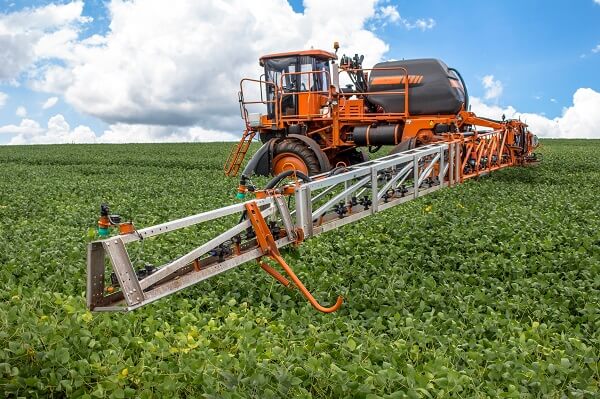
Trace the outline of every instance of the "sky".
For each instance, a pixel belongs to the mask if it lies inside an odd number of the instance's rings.
[[[340,54],[365,54],[364,66],[391,59],[439,58],[462,73],[470,90],[472,110],[482,116],[498,118],[502,115],[523,119],[541,137],[600,138],[600,0],[507,1],[381,0],[263,0],[256,2],[241,0],[92,0],[64,1],[32,0],[0,0],[0,144],[38,144],[95,142],[141,142],[222,141],[238,139],[243,128],[236,99],[241,77],[258,77],[262,72],[257,60],[262,54],[313,48],[330,50],[334,41],[341,43]]]

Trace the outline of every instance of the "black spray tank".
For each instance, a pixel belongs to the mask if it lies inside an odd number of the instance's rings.
[[[413,115],[420,115],[457,114],[465,102],[465,89],[458,74],[453,70],[448,68],[446,64],[437,59],[418,59],[414,60],[390,61],[376,64],[373,68],[403,68],[407,70],[409,86],[409,112]],[[372,70],[369,79],[368,92],[391,92],[404,91],[406,76],[402,69],[388,69],[384,70]],[[368,96],[368,101],[373,104],[381,106],[386,113],[403,113],[405,105],[405,94],[374,94]]]

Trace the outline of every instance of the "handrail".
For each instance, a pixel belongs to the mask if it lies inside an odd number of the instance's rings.
[[[265,100],[263,97],[262,85],[265,84],[265,86],[267,85],[271,85],[276,88],[276,85],[272,82],[263,79],[243,78],[240,82],[240,92],[244,93],[243,92],[243,86],[244,82],[252,82],[259,83],[260,89],[260,101],[246,102],[244,103],[261,103],[265,104],[273,102],[272,100]]]
[[[246,78],[241,79],[240,82],[239,100],[240,108],[240,116],[244,121],[247,128],[249,127],[248,122],[248,112],[246,108],[246,104],[263,104],[276,103],[276,100],[265,100],[263,97],[263,84],[265,84],[265,89],[267,85],[272,85],[275,93],[277,93],[277,87],[275,83],[262,79],[262,74],[260,79]],[[244,96],[244,82],[250,82],[259,83],[260,101],[245,101]]]
[[[323,70],[313,70],[309,71],[285,72],[280,75],[279,82],[274,82],[266,80],[261,77],[260,79],[245,78],[240,81],[240,90],[239,99],[241,116],[248,127],[248,112],[245,105],[254,104],[275,104],[274,114],[275,124],[279,124],[281,119],[292,119],[300,117],[322,117],[322,114],[294,115],[283,115],[282,107],[284,96],[293,96],[297,98],[299,93],[304,93],[327,96],[327,100],[331,101],[332,93],[328,90],[311,90],[313,83],[313,74],[325,74],[328,82],[331,82],[331,76],[329,71]],[[404,95],[404,112],[400,113],[392,113],[386,112],[385,115],[397,115],[410,116],[409,105],[410,105],[409,94],[409,75],[407,69],[403,67],[381,67],[377,68],[347,69],[340,69],[339,73],[346,72],[350,72],[363,73],[367,72],[388,70],[400,72],[403,79],[404,89],[391,91],[360,92],[354,91],[350,93],[345,93],[340,91],[335,94],[343,98],[351,97],[355,95],[359,96],[380,95],[386,96],[393,95]],[[299,75],[308,75],[308,90],[297,89],[293,91],[285,91],[283,82],[286,77]],[[260,100],[254,101],[247,101],[244,97],[244,82],[254,82],[260,84]],[[263,97],[263,84],[273,86],[274,100],[268,100]]]

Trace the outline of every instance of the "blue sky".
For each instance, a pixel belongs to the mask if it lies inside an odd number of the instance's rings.
[[[435,57],[460,70],[466,81],[471,95],[481,99],[487,110],[504,110],[508,107],[515,112],[540,115],[556,122],[574,102],[574,93],[583,88],[593,89],[587,95],[595,96],[600,89],[600,0],[586,0],[545,2],[528,0],[508,1],[393,1],[380,0],[372,5],[374,15],[365,19],[356,19],[361,26],[348,26],[350,30],[370,31],[375,35],[374,44],[382,42],[390,48],[379,56],[383,59]],[[209,115],[196,118],[190,117],[185,129],[197,128],[192,136],[177,127],[177,117],[186,121],[189,116],[168,109],[171,103],[149,112],[166,112],[166,122],[159,123],[141,111],[136,114],[119,115],[114,109],[107,111],[107,99],[100,93],[89,98],[81,95],[81,88],[87,86],[84,80],[73,87],[63,84],[61,89],[40,89],[32,77],[40,78],[48,66],[65,67],[65,73],[72,74],[98,60],[82,61],[49,56],[34,58],[16,74],[0,77],[0,93],[4,93],[4,103],[0,108],[0,144],[14,142],[27,118],[40,126],[22,135],[21,142],[36,142],[35,135],[43,135],[50,118],[59,114],[68,125],[67,132],[80,125],[86,127],[98,137],[106,130],[113,130],[115,135],[140,134],[139,140],[160,141],[161,137],[198,139],[203,132],[234,131],[242,122],[212,123]],[[84,0],[78,18],[40,31],[45,36],[62,29],[76,31],[77,38],[65,43],[65,48],[83,43],[85,39],[95,35],[105,38],[119,35],[108,26],[114,16],[134,18],[145,5],[138,1],[118,8],[119,1]],[[2,43],[2,20],[16,13],[28,13],[54,4],[67,5],[67,1],[34,1],[0,0],[0,47]],[[291,0],[291,17],[304,13],[308,7],[317,8],[316,2]],[[135,92],[123,108],[144,108],[148,102],[135,103]],[[255,59],[250,59],[245,72],[261,74]],[[486,77],[499,89],[490,95],[483,82]],[[274,30],[272,45],[266,45],[264,53],[277,46],[276,36],[280,33]],[[57,97],[56,105],[44,109],[42,105],[51,97]],[[226,108],[210,111],[225,115],[234,107],[229,103]],[[420,28],[415,25],[418,20],[431,21],[429,26]],[[231,79],[236,85],[240,78],[232,67]],[[313,37],[324,37],[316,25],[313,30]],[[173,86],[189,85],[189,81],[175,82]],[[114,83],[124,82],[125,77],[117,77]],[[394,11],[384,17],[383,8]],[[96,108],[92,103],[96,97],[100,102]],[[11,49],[0,49],[0,53],[10,53]],[[165,97],[170,102],[173,93],[169,92]],[[236,93],[231,91],[230,96],[234,103]],[[111,4],[115,7],[113,16],[109,11]],[[186,34],[182,31],[181,41],[186,41]],[[195,16],[202,22],[202,12]],[[302,43],[288,38],[289,43]],[[353,44],[341,42],[342,47]],[[199,98],[197,104],[206,103]],[[335,38],[336,32],[329,32]],[[160,25],[160,12],[157,16]]]

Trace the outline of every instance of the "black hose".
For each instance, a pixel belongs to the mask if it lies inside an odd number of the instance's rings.
[[[303,173],[299,171],[295,170],[287,170],[283,172],[282,172],[273,178],[265,187],[265,189],[271,189],[273,188],[280,182],[284,179],[295,173],[297,177],[306,182],[308,182],[312,181],[312,179]]]
[[[448,68],[450,72],[451,71],[455,72],[461,82],[462,85],[464,90],[465,96],[465,110],[469,112],[469,96],[466,84],[462,76],[458,70],[454,68]]]
[[[298,176],[297,177],[306,182],[312,181],[312,179],[303,173],[299,171],[293,170],[287,170],[282,172],[273,178],[265,187],[265,189],[270,189],[274,188],[277,184],[294,173]],[[238,223],[242,222],[246,219],[247,215],[246,211],[244,210],[240,218]]]
[[[327,176],[329,177],[332,176],[348,171],[348,168],[344,166],[339,166],[332,169],[332,170],[328,172]]]

